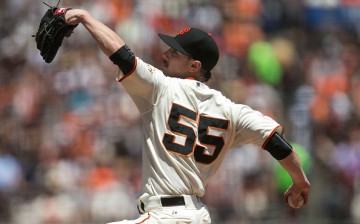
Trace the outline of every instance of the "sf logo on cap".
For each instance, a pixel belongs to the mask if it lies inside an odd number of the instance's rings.
[[[189,31],[190,31],[191,28],[189,27],[187,27],[185,28],[179,32],[179,35],[181,35]]]

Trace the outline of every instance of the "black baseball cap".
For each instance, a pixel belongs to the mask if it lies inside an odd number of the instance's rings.
[[[163,34],[158,34],[161,39],[170,47],[201,62],[202,66],[206,71],[210,73],[210,71],[214,68],[218,61],[219,57],[219,52],[218,47],[215,41],[210,34],[202,30],[195,28],[188,27],[180,31],[175,37]]]

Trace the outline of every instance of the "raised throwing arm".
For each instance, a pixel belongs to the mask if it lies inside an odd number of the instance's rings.
[[[107,56],[111,56],[114,53],[120,48],[126,44],[115,32],[105,25],[91,16],[87,11],[80,9],[72,9],[67,11],[65,16],[66,22],[70,25],[75,25],[81,23],[89,32],[93,37],[101,49]]]

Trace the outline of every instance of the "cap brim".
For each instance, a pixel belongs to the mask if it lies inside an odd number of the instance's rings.
[[[164,42],[170,47],[186,55],[191,56],[176,40],[175,37],[169,36],[170,35],[160,34],[159,32],[158,36],[159,34],[160,39]]]

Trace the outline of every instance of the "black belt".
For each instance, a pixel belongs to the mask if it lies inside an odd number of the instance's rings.
[[[183,196],[175,196],[173,197],[163,197],[159,200],[161,200],[161,203],[163,207],[180,206],[184,206],[185,204],[185,200]]]
[[[164,197],[160,198],[161,206],[164,207],[181,206],[185,206],[185,200],[183,196],[175,196],[173,197]],[[141,214],[145,213],[143,212],[145,209],[145,204],[141,201],[137,208],[138,208],[139,213]]]

